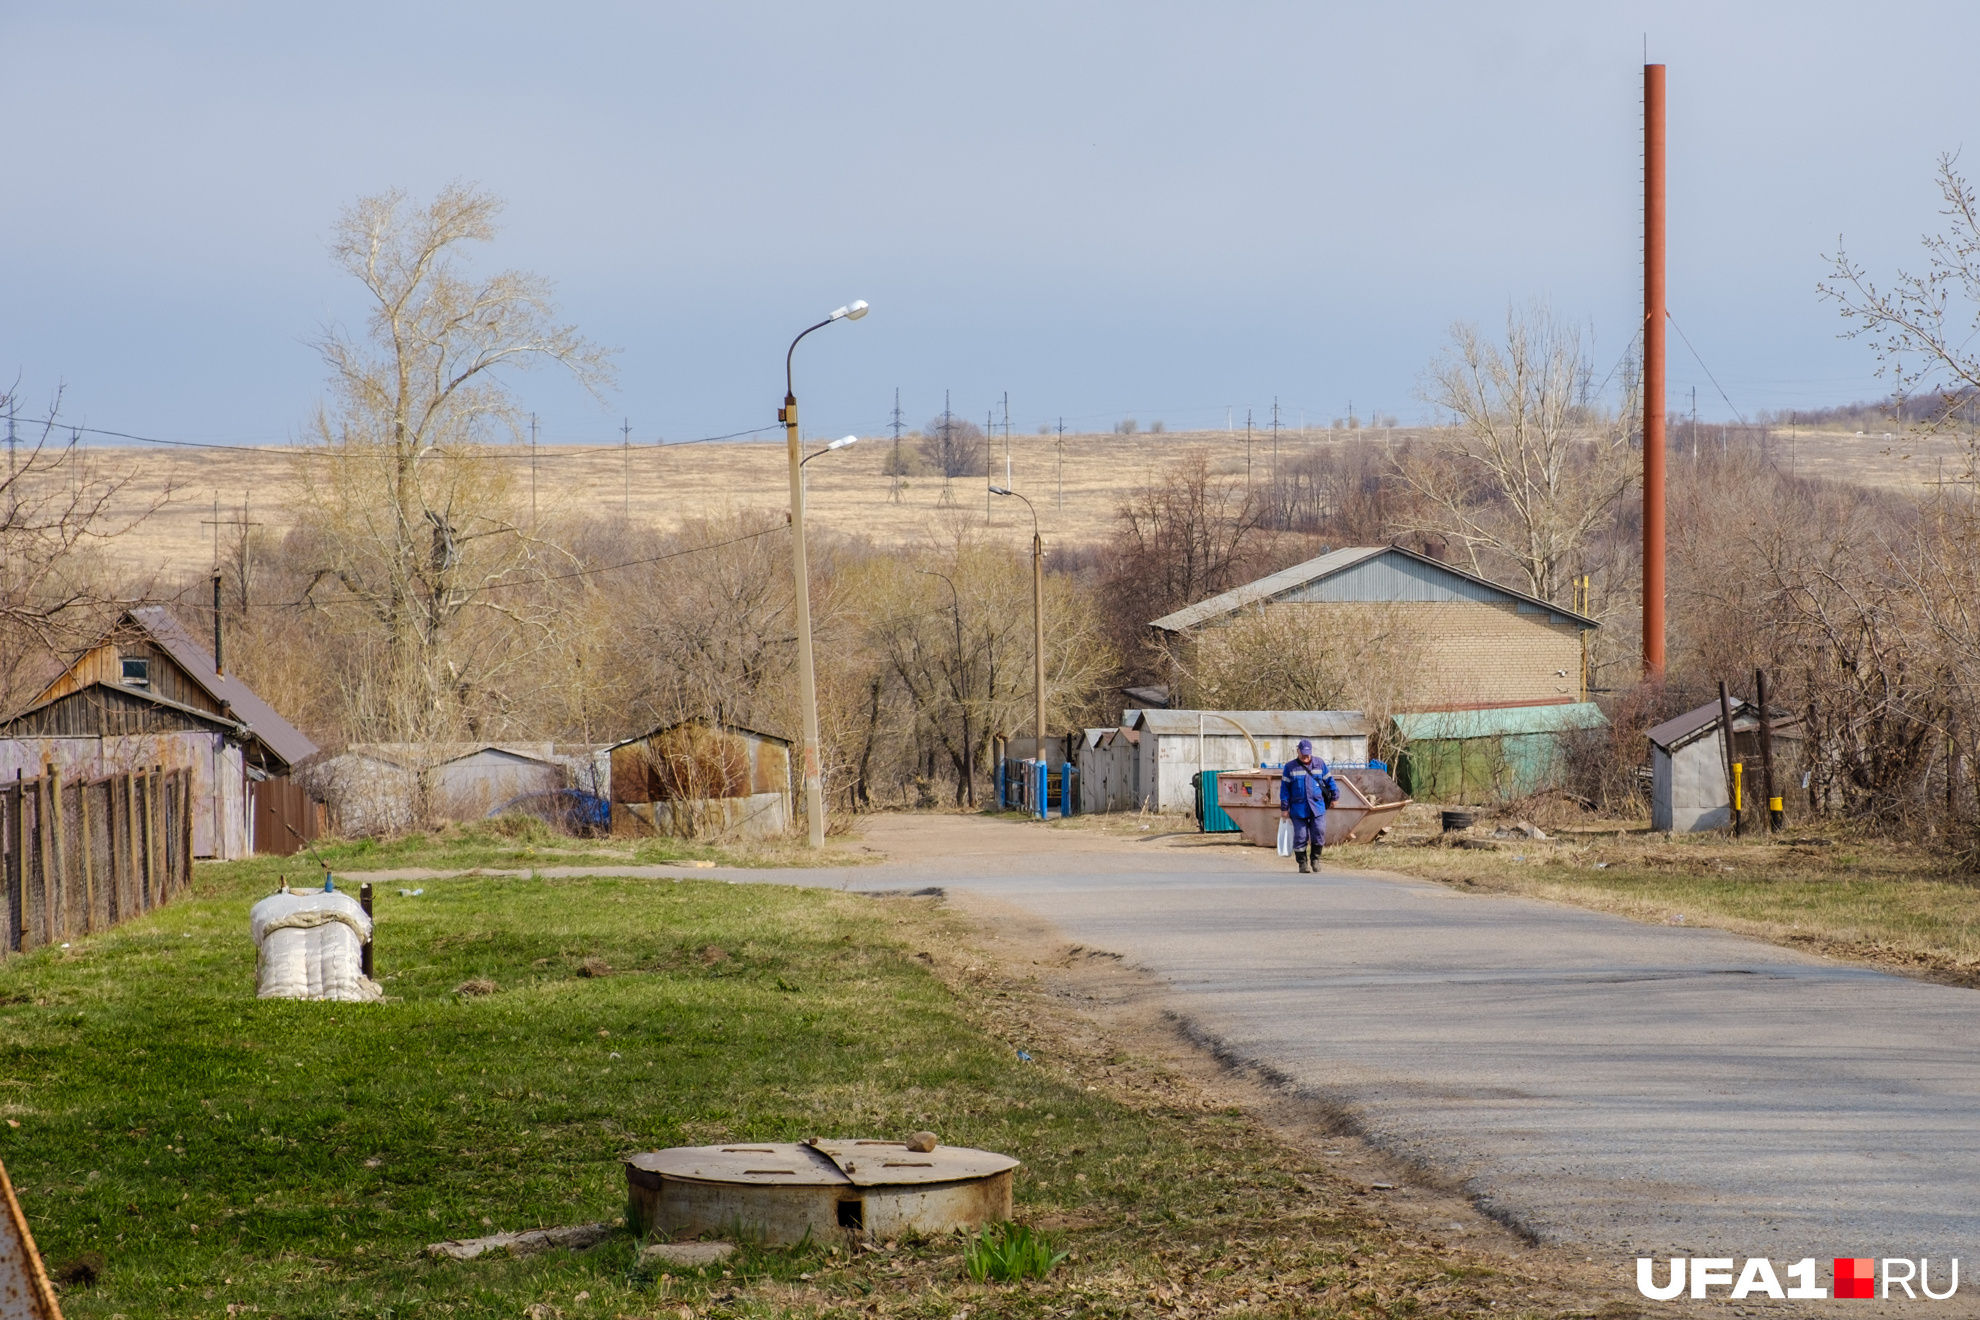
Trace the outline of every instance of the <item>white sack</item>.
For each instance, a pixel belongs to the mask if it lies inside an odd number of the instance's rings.
[[[251,913],[251,931],[257,947],[258,997],[346,1001],[376,1000],[382,997],[381,988],[361,974],[362,947],[371,936],[372,922],[354,898],[338,892],[304,891],[272,895],[256,904]]]
[[[1294,828],[1290,818],[1282,818],[1279,824],[1277,838],[1277,849],[1279,856],[1289,857],[1293,854]]]

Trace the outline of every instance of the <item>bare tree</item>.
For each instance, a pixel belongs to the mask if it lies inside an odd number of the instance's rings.
[[[1131,598],[1141,623],[1239,584],[1250,566],[1250,556],[1261,541],[1261,503],[1245,489],[1242,477],[1216,475],[1205,452],[1193,451],[1166,466],[1149,484],[1133,491],[1116,512],[1116,532],[1105,573],[1108,589]]]
[[[924,425],[919,445],[923,457],[932,469],[947,477],[984,475],[986,468],[985,432],[974,423],[946,411]]]
[[[951,543],[873,559],[858,586],[868,645],[904,693],[916,717],[914,736],[939,753],[954,778],[956,803],[974,802],[974,777],[988,766],[991,737],[1028,727],[1034,700],[1029,579],[1022,556],[1009,548],[981,545],[964,534]],[[1053,726],[1069,727],[1079,719],[1115,663],[1098,627],[1098,613],[1085,593],[1064,577],[1046,579],[1046,613],[1054,622],[1046,637],[1048,715]]]
[[[1423,400],[1456,419],[1445,440],[1397,460],[1397,473],[1420,499],[1411,530],[1440,536],[1464,550],[1474,571],[1486,577],[1507,568],[1521,576],[1530,595],[1558,601],[1588,539],[1614,512],[1619,499],[1635,481],[1636,465],[1631,441],[1635,391],[1633,372],[1621,408],[1611,413],[1587,399],[1588,362],[1581,333],[1538,307],[1509,310],[1503,343],[1490,341],[1474,324],[1456,325],[1445,353],[1431,366],[1422,389]]]
[[[361,708],[350,712],[366,737],[429,738],[471,709],[477,667],[495,658],[484,649],[455,645],[460,621],[469,610],[511,610],[512,620],[543,636],[543,620],[516,614],[491,587],[525,578],[540,564],[542,546],[515,515],[511,483],[482,446],[517,431],[518,408],[505,383],[509,372],[554,362],[594,394],[611,381],[609,354],[556,321],[546,281],[514,270],[472,279],[459,264],[464,245],[493,240],[500,201],[470,186],[455,184],[421,207],[395,191],[361,199],[337,222],[332,258],[363,285],[373,304],[362,340],[330,328],[316,342],[331,371],[331,399],[313,421],[318,445],[304,457],[298,525],[320,558],[307,599],[358,605],[378,629],[382,652],[366,682],[352,690]]]
[[[1944,425],[1980,391],[1980,349],[1974,345],[1980,330],[1980,204],[1971,185],[1957,169],[1957,152],[1938,158],[1936,176],[1943,203],[1939,213],[1947,222],[1945,230],[1922,236],[1927,262],[1923,273],[1898,272],[1893,283],[1882,287],[1838,246],[1830,276],[1816,286],[1824,297],[1836,302],[1849,325],[1846,337],[1868,339],[1880,361],[1879,374],[1890,374],[1900,399],[1929,382],[1940,383],[1932,424]],[[1969,468],[1969,480],[1980,475]]]
[[[110,541],[136,527],[172,497],[172,485],[133,508],[124,497],[132,474],[108,472],[81,444],[79,434],[58,425],[61,394],[58,390],[24,446],[10,446],[0,473],[0,711],[12,711],[33,697],[53,674],[58,655],[93,641],[121,605],[115,579],[99,551]],[[18,385],[0,394],[0,414],[15,416],[19,405]]]

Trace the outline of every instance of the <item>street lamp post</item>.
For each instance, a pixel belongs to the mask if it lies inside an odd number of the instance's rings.
[[[799,334],[787,349],[787,394],[777,419],[786,426],[790,485],[803,741],[803,781],[810,847],[823,846],[825,829],[815,677],[809,607],[808,578],[803,518],[804,508],[802,465],[807,460],[801,455],[797,406],[792,379],[792,360],[797,343],[814,331],[839,320],[858,320],[868,312],[868,304],[862,300],[841,308]]]
[[[994,495],[1020,498],[1031,513],[1034,524],[1034,535],[1032,544],[1033,576],[1036,744],[1035,757],[1039,762],[1047,764],[1045,746],[1047,735],[1044,623],[1042,595],[1042,541],[1035,509],[1028,498],[1009,488],[992,486],[991,490]]]

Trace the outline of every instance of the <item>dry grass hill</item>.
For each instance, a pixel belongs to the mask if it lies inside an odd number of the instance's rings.
[[[614,449],[540,448],[534,461],[537,505],[545,514],[586,507],[669,529],[695,516],[747,508],[786,509],[788,502],[786,458],[781,442]],[[279,532],[287,520],[285,502],[294,482],[293,460],[288,450],[242,448],[202,450],[101,449],[91,456],[108,470],[135,474],[120,503],[130,511],[162,498],[164,505],[135,531],[111,544],[115,560],[168,575],[207,567],[212,557],[214,500],[229,521],[246,505],[253,520]],[[1093,542],[1105,536],[1121,500],[1170,457],[1194,448],[1209,448],[1224,471],[1241,472],[1246,462],[1243,433],[1180,432],[1134,435],[1012,436],[1009,445],[1010,481],[1034,502],[1045,537],[1057,544]],[[814,526],[860,534],[884,543],[905,543],[935,534],[952,518],[986,516],[985,478],[903,477],[900,492],[884,470],[892,441],[881,436],[808,464],[808,511]],[[1957,439],[1781,431],[1774,440],[1776,460],[1798,472],[1882,487],[1917,489],[1958,470],[1962,447]],[[1283,431],[1278,442],[1282,462],[1329,443],[1379,445],[1428,432],[1399,429],[1392,432]],[[1002,499],[989,502],[990,526],[1020,538],[1030,527],[1022,504]],[[1252,471],[1263,480],[1272,463],[1270,434],[1257,434],[1251,448]],[[529,450],[509,450],[523,490],[529,489]],[[993,482],[1005,480],[1005,441],[997,437]]]

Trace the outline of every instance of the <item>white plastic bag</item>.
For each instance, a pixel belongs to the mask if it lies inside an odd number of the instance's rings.
[[[1294,827],[1290,819],[1282,817],[1279,823],[1277,842],[1277,850],[1279,855],[1283,857],[1289,857],[1293,855]]]

